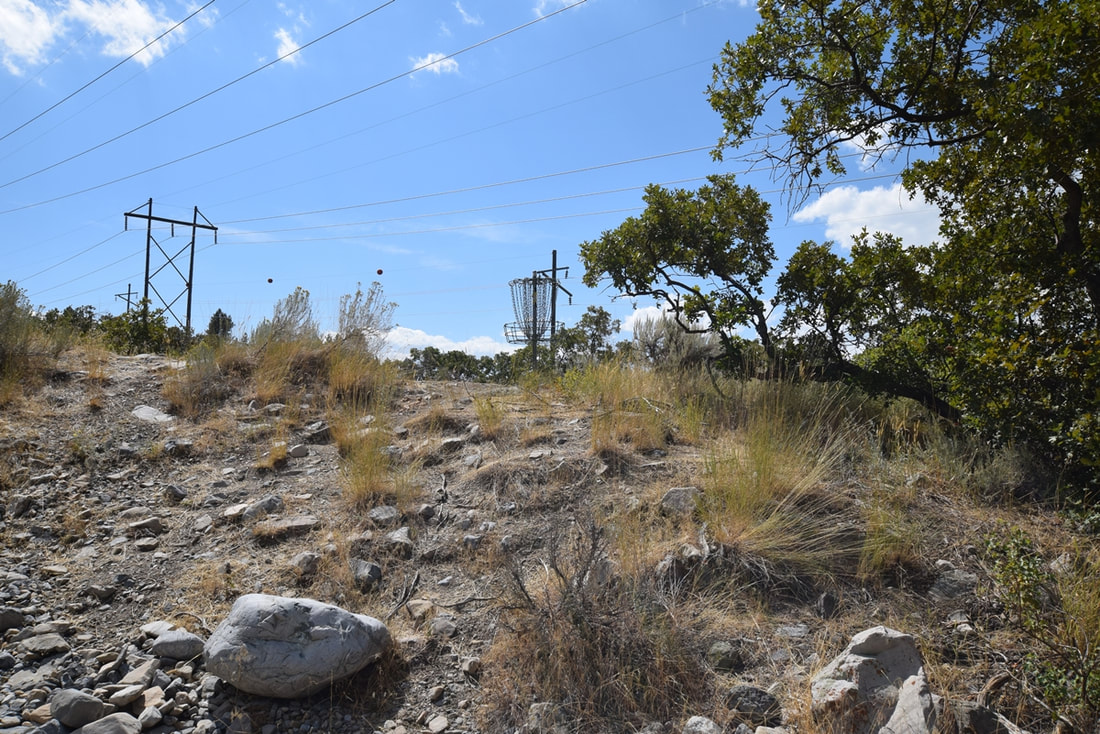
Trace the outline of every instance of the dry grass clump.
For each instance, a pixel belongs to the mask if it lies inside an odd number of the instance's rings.
[[[200,418],[222,404],[233,390],[221,370],[215,349],[204,343],[200,343],[187,353],[185,367],[176,371],[165,380],[161,393],[169,403],[173,412],[192,420]]]
[[[493,672],[484,679],[486,730],[501,731],[525,726],[531,704],[542,701],[559,708],[561,719],[581,731],[635,731],[650,722],[678,719],[685,710],[701,710],[711,695],[710,681],[699,654],[664,603],[656,578],[623,574],[609,558],[603,531],[592,522],[564,536],[559,534],[549,538],[547,558],[534,576],[514,567],[510,595],[501,619],[503,629],[486,658]]]
[[[817,401],[806,400],[808,390],[781,383],[757,386],[738,429],[718,440],[706,456],[699,513],[717,542],[733,549],[760,573],[784,582],[851,574],[860,548],[857,528],[844,521],[848,504],[839,496],[838,487],[853,453],[861,451],[861,426],[852,423],[845,406],[820,393]]]
[[[495,402],[491,396],[481,397],[472,397],[481,437],[490,441],[498,439],[502,436],[505,425],[505,414],[499,402]]]

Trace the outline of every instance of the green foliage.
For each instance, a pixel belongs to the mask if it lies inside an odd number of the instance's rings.
[[[471,381],[478,382],[512,383],[529,363],[529,358],[525,359],[518,353],[501,352],[496,355],[476,357],[460,350],[442,351],[435,347],[430,346],[423,349],[412,348],[408,357],[400,362],[400,368],[414,379]]]
[[[33,382],[38,375],[55,358],[61,347],[60,343],[47,340],[24,292],[12,280],[0,285],[0,403],[6,402],[8,390],[28,381]]]
[[[600,306],[589,306],[576,325],[562,330],[555,335],[554,348],[557,366],[562,369],[566,369],[587,363],[609,359],[615,354],[615,349],[611,342],[611,338],[620,331],[621,323],[618,319],[612,319],[610,313]]]
[[[162,310],[149,310],[147,301],[143,301],[137,308],[117,316],[105,316],[100,321],[99,327],[103,334],[105,345],[113,351],[125,354],[148,353],[164,353],[172,343]]]
[[[365,295],[359,286],[355,293],[341,297],[338,318],[337,339],[346,344],[353,345],[372,355],[378,356],[383,349],[387,332],[392,328],[393,322],[392,316],[396,307],[395,303],[385,301],[380,283],[374,281]]]
[[[1075,731],[1093,731],[1100,719],[1100,576],[1100,561],[1095,550],[1087,553],[1072,552],[1062,555],[1056,572],[1044,559],[1030,538],[1019,528],[1002,528],[985,539],[985,556],[996,593],[1017,626],[1037,644],[1039,649],[1028,653],[1021,670],[1026,686],[1053,717],[1069,723]]]
[[[603,232],[599,239],[581,244],[581,257],[586,267],[585,284],[594,288],[605,275],[617,291],[630,296],[649,296],[666,305],[686,330],[711,331],[724,341],[739,328],[749,324],[756,330],[766,351],[772,348],[767,326],[767,310],[762,299],[762,284],[774,261],[774,250],[767,234],[770,218],[768,206],[753,188],[737,186],[731,176],[710,176],[707,184],[695,192],[648,185],[644,198],[647,207],[641,216],[629,218],[615,230]]]
[[[224,312],[220,308],[211,316],[206,333],[209,336],[224,340],[230,338],[234,324],[232,317]]]
[[[55,308],[48,311],[43,315],[42,319],[48,330],[67,332],[74,334],[86,335],[97,327],[97,320],[94,307],[89,305],[74,307],[70,305],[60,311]]]
[[[649,187],[644,214],[581,246],[589,286],[604,276],[621,292],[667,300],[686,329],[700,315],[721,339],[750,324],[771,360],[819,378],[852,380],[874,391],[915,399],[952,422],[965,421],[994,443],[1020,445],[1044,462],[1054,483],[1083,493],[1100,489],[1100,225],[1097,218],[1100,164],[1095,152],[1100,113],[1098,100],[1100,40],[1092,20],[1100,14],[1100,0],[1061,0],[1039,4],[1011,0],[975,5],[938,0],[917,4],[896,0],[762,1],[754,34],[724,49],[708,92],[725,130],[715,156],[728,150],[771,167],[789,186],[793,206],[800,205],[832,177],[844,175],[855,158],[863,167],[878,160],[901,161],[904,186],[939,207],[942,223],[938,242],[905,243],[877,233],[859,236],[847,258],[825,244],[803,243],[778,281],[775,302],[786,314],[775,333],[769,332],[761,285],[772,263],[765,208],[726,176],[693,193]]]
[[[309,291],[299,286],[289,295],[276,303],[272,317],[260,322],[251,335],[252,343],[262,345],[272,342],[316,342],[320,340],[319,324],[314,317]]]

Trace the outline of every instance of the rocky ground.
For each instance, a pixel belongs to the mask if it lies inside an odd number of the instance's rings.
[[[320,404],[268,405],[241,394],[197,422],[169,416],[161,386],[180,365],[164,357],[145,355],[69,362],[35,396],[0,413],[0,477],[3,545],[0,559],[0,733],[72,731],[79,718],[58,721],[58,690],[83,690],[105,707],[95,713],[131,713],[151,732],[483,732],[481,686],[494,669],[485,663],[506,598],[506,558],[521,566],[539,563],[551,534],[589,511],[660,503],[667,489],[690,484],[700,456],[692,446],[635,454],[615,468],[591,453],[589,413],[505,387],[413,382],[402,385],[393,414],[387,416],[388,450],[402,469],[400,502],[357,515],[342,496],[340,459]],[[977,519],[944,506],[938,556],[878,589],[837,589],[809,603],[779,603],[765,611],[731,601],[729,613],[745,615],[732,649],[728,640],[700,639],[698,652],[732,685],[747,682],[783,697],[800,695],[798,686],[863,627],[885,622],[906,624],[940,660],[939,676],[959,695],[975,695],[1010,653],[994,655],[974,630],[997,630],[997,611],[980,592],[983,580],[973,549]],[[293,701],[249,696],[204,673],[201,656],[178,660],[153,647],[160,633],[174,625],[207,638],[239,595],[253,592],[314,598],[378,618],[388,625],[398,645],[384,661],[318,695]],[[480,431],[473,398],[487,396],[505,413],[508,430],[489,439]],[[680,732],[693,712],[684,712],[683,721],[653,722],[651,731]],[[737,665],[723,663],[723,649],[739,658]]]

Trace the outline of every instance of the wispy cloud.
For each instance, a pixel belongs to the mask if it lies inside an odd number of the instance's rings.
[[[854,236],[862,230],[889,232],[899,237],[908,244],[927,245],[936,240],[940,222],[938,210],[929,204],[918,194],[911,198],[899,183],[889,187],[877,187],[867,190],[860,190],[854,186],[841,186],[831,190],[792,216],[793,221],[806,223],[825,220],[827,237],[834,240],[844,247],[850,247]]]
[[[100,52],[106,56],[120,58],[132,55],[178,21],[164,14],[163,8],[138,0],[73,0],[48,6],[27,0],[0,0],[0,62],[10,74],[21,75],[29,68],[45,62],[47,52],[68,34],[87,35],[101,40]],[[165,54],[173,43],[183,38],[182,28],[136,55],[134,59],[146,67]],[[214,14],[204,13],[200,22],[210,23]]]
[[[534,13],[540,17],[554,11],[571,4],[577,0],[536,0],[534,8]]]
[[[87,28],[104,39],[102,54],[113,57],[124,57],[133,53],[175,23],[172,19],[154,11],[152,7],[138,0],[70,0],[68,8],[64,14],[65,20]],[[147,66],[166,53],[173,39],[174,34],[136,55],[135,60]]]
[[[52,17],[43,9],[28,0],[4,0],[0,5],[0,60],[11,74],[21,75],[26,66],[32,66],[42,62],[44,54],[60,33],[62,27],[58,17]]]
[[[437,75],[456,73],[460,70],[457,60],[450,58],[446,58],[445,54],[432,52],[422,57],[411,57],[412,69],[414,73],[425,72],[431,72]]]
[[[469,14],[462,6],[459,0],[455,0],[454,5],[464,23],[468,25],[480,26],[483,25],[483,20],[478,16]]]
[[[277,57],[287,56],[284,61],[292,65],[297,66],[301,63],[301,56],[295,52],[300,48],[299,44],[291,37],[290,32],[284,28],[279,28],[274,35],[275,39],[279,42],[276,53]],[[293,54],[288,56],[286,54]]]

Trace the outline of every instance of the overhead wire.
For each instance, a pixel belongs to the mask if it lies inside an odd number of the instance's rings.
[[[210,6],[216,0],[208,0],[208,2],[195,10],[186,17],[128,56],[63,98],[41,112],[32,117],[0,137],[0,142],[47,114],[109,74],[154,45]],[[22,179],[16,179],[20,181],[31,176],[27,176]],[[10,184],[3,184],[0,188],[4,187]],[[48,170],[53,166],[42,170]],[[37,171],[34,175],[43,171]]]
[[[478,87],[430,104],[419,107],[396,116],[284,155],[269,159],[261,163],[170,193],[169,196],[173,196],[292,158],[353,137],[388,124],[416,115],[452,102],[484,91],[502,83],[510,81],[592,51],[675,20],[680,20],[690,14],[721,3],[725,0],[710,0],[699,5],[605,40],[587,47],[508,75]],[[215,204],[217,206],[236,202],[249,197],[245,197]],[[286,187],[271,189],[256,195],[268,194]],[[294,183],[299,185],[316,179]]]
[[[398,0],[387,0],[380,5],[303,45],[297,47],[277,58],[221,86],[172,109],[137,126],[75,154],[30,173],[0,185],[1,189],[26,180],[84,156],[130,135],[216,94],[298,53],[312,45],[341,31],[393,4]],[[207,5],[211,4],[216,0],[210,0]]]
[[[571,4],[456,51],[444,56],[434,58],[430,61],[418,65],[412,69],[317,106],[244,134],[160,164],[92,186],[48,199],[0,211],[0,216],[41,206],[70,198],[134,178],[199,156],[255,136],[341,103],[420,71],[426,69],[544,21],[587,2],[587,0],[578,0]],[[0,185],[1,189],[27,177]],[[397,0],[388,0],[387,5]]]

